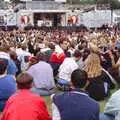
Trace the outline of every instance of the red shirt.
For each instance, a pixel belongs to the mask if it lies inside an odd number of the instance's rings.
[[[62,63],[64,61],[65,57],[66,57],[64,53],[61,53],[59,54],[55,52],[53,52],[50,58],[50,62],[58,63]]]
[[[7,103],[3,112],[3,115],[1,120],[51,120],[51,119],[48,113],[44,100],[39,96],[33,93],[32,93],[28,90],[20,90],[19,92],[15,94],[11,97],[10,98]]]

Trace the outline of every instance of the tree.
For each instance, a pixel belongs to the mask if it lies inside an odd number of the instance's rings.
[[[96,0],[97,4],[106,4],[110,3],[110,0]]]
[[[109,4],[111,9],[120,9],[120,4],[119,0],[97,0],[97,4],[105,4],[103,5],[108,4]]]
[[[81,1],[77,0],[67,0],[67,3],[72,4],[77,4]]]
[[[20,3],[20,0],[12,0],[10,1],[14,4],[16,4]]]
[[[120,4],[119,0],[110,0],[110,3],[111,9],[120,9]]]

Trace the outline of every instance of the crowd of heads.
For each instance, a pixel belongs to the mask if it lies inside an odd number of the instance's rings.
[[[65,53],[67,57],[70,57],[75,56],[79,61],[79,57],[82,57],[85,65],[84,70],[88,73],[88,77],[99,76],[101,73],[101,65],[106,69],[108,70],[111,66],[110,67],[111,62],[109,58],[110,58],[110,52],[114,57],[115,61],[117,61],[119,57],[120,45],[120,33],[119,29],[109,28],[111,29],[90,29],[72,30],[72,27],[71,29],[63,30],[56,29],[52,30],[44,30],[32,29],[26,30],[22,29],[9,31],[0,31],[0,51],[3,51],[9,53],[12,60],[17,60],[16,48],[17,49],[21,48],[23,50],[28,51],[33,55],[28,59],[29,63],[29,67],[30,66],[37,63],[38,61],[43,60],[49,62],[50,60],[50,55],[46,55],[46,49],[50,49],[52,52],[56,52],[56,45],[59,45]],[[106,60],[109,64],[105,64]]]
[[[29,30],[22,29],[7,31],[0,30],[0,78],[4,78],[8,77],[13,81],[14,91],[15,92],[18,90],[24,91],[24,89],[29,91],[29,90],[41,96],[50,95],[57,92],[62,89],[62,90],[69,92],[73,94],[71,91],[75,89],[81,89],[81,91],[86,90],[89,94],[90,97],[97,101],[104,100],[109,95],[110,89],[114,88],[116,84],[120,84],[120,71],[116,68],[120,68],[120,30],[112,28],[96,29],[75,29],[71,27],[68,29],[51,29],[47,30],[39,29],[27,29]],[[7,99],[13,94],[13,90],[8,97],[7,95]],[[0,109],[3,110],[4,106]],[[17,82],[17,89],[16,89],[16,84]],[[14,80],[16,77],[16,82]],[[56,87],[58,88],[56,92]],[[81,111],[81,104],[80,109]]]

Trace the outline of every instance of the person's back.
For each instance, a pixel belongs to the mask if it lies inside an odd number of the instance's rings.
[[[51,119],[47,111],[47,108],[43,99],[39,96],[38,96],[30,91],[30,89],[32,86],[33,79],[30,75],[26,73],[23,73],[19,75],[16,81],[17,82],[18,92],[16,93],[12,96],[11,96],[7,102],[4,110],[3,113],[1,120],[51,120]]]
[[[64,59],[63,63],[60,65],[59,70],[58,76],[59,78],[67,81],[70,82],[70,78],[73,71],[79,67],[76,61],[78,61],[80,59],[81,55],[80,51],[79,50],[75,50],[73,56],[72,57],[68,57]]]
[[[36,88],[44,88],[49,89],[53,87],[54,87],[54,86],[53,71],[50,65],[47,63],[43,61],[40,61],[40,62],[30,67],[27,72],[32,76],[33,76],[34,80],[34,84]]]
[[[51,95],[54,91],[55,84],[54,81],[53,72],[52,68],[45,60],[46,57],[44,53],[38,52],[36,56],[38,61],[40,61],[34,65],[33,65],[29,68],[27,72],[35,79],[33,81],[34,85],[32,89],[32,91],[42,96]]]
[[[27,90],[20,90],[22,91],[17,91],[19,92],[15,94],[9,99],[7,103],[4,111],[2,120],[49,120],[47,112],[46,106],[42,98],[41,97],[36,95],[32,93]]]
[[[73,71],[71,76],[72,90],[67,92],[61,93],[54,95],[52,99],[53,99],[52,110],[53,108],[53,120],[99,120],[99,107],[98,103],[88,96],[88,94],[84,91],[82,89],[85,89],[85,87],[87,83],[87,77],[86,72],[79,70],[81,69],[75,69],[77,70]],[[81,91],[80,88],[81,88],[82,88]]]
[[[6,75],[0,78],[0,100],[3,100],[1,99],[6,100],[16,91],[16,83],[14,78],[12,78],[14,77],[10,75]]]
[[[78,68],[77,63],[75,63],[75,60],[71,58],[65,58],[63,62],[60,66],[58,72],[59,70],[58,74],[59,78],[69,81],[70,81],[71,72],[75,69]]]
[[[14,77],[12,75],[8,75],[6,74],[7,72],[7,68],[8,66],[7,65],[8,61],[4,59],[0,59],[0,111],[3,111],[5,104],[9,97],[15,92],[16,92],[16,83]]]
[[[74,90],[74,91],[62,93],[63,94],[55,95],[53,98],[54,104],[57,106],[61,115],[61,120],[99,120],[99,108],[98,104],[85,93],[81,91]]]

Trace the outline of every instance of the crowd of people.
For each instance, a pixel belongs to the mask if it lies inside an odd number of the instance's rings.
[[[0,30],[0,110],[2,113],[1,120],[22,120],[26,119],[33,120],[74,120],[72,119],[79,120],[119,120],[120,113],[119,101],[118,103],[120,97],[119,90],[114,94],[112,96],[108,102],[105,107],[105,112],[100,115],[98,102],[103,100],[111,95],[111,90],[119,86],[120,82],[120,29],[107,28],[105,29],[92,29],[70,30],[72,29],[64,30],[55,29],[53,30],[43,30],[31,29],[27,30],[21,29],[17,30],[7,31]],[[52,118],[48,112],[45,103],[41,96],[49,96],[52,95]]]

